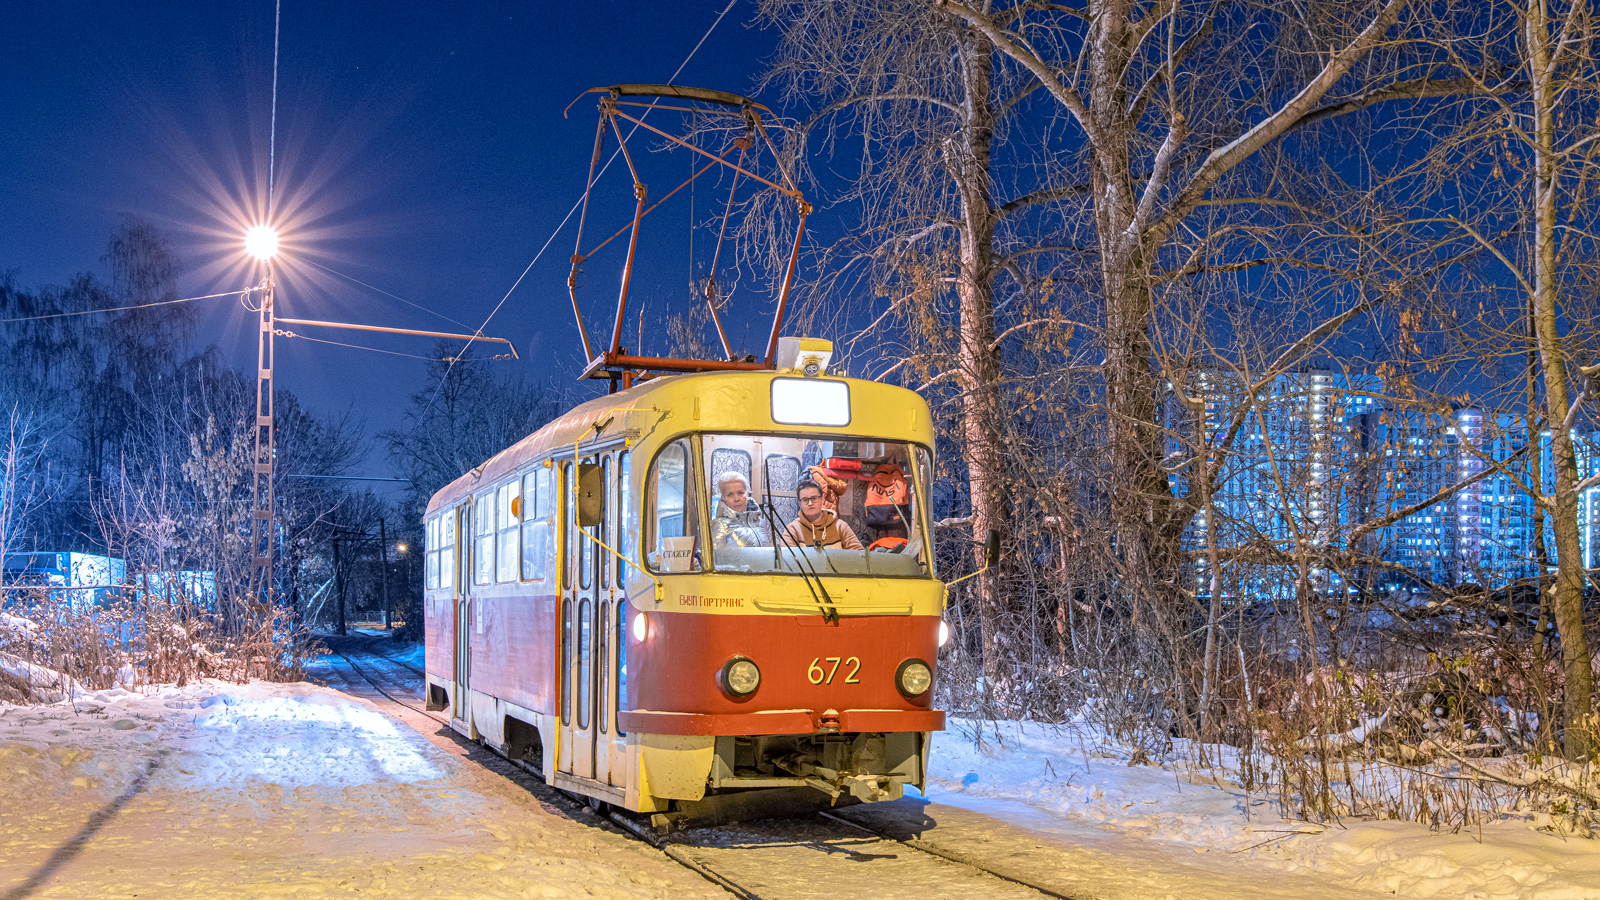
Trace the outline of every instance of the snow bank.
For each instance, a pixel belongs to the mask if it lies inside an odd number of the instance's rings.
[[[1264,867],[1322,877],[1341,886],[1417,898],[1472,898],[1476,900],[1571,900],[1600,898],[1600,842],[1567,838],[1536,830],[1533,816],[1506,817],[1471,833],[1436,832],[1415,823],[1350,820],[1328,826],[1281,818],[1271,798],[1244,791],[1228,756],[1218,768],[1202,768],[1180,761],[1157,765],[1135,763],[1144,755],[1115,744],[1088,725],[982,724],[952,719],[949,732],[935,736],[930,763],[929,800],[974,809],[1043,831],[1072,827],[1147,838],[1194,861],[1192,854],[1209,854],[1218,870]]]
[[[81,697],[88,694],[73,677],[48,668],[31,663],[6,653],[0,653],[0,670],[25,682],[36,696],[48,703]]]

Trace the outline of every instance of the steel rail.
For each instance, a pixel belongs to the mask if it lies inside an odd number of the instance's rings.
[[[899,839],[826,811],[818,811],[818,815],[888,842],[893,842],[932,856],[969,868],[1041,893],[1059,900],[1080,900],[1074,897],[1037,884],[1019,875],[1002,871],[981,864],[964,854],[953,852],[917,839]]]
[[[329,647],[330,651],[344,659],[352,669],[369,683],[381,694],[392,702],[422,714],[444,725],[448,728],[451,724],[446,720],[441,718],[432,712],[414,705],[398,698],[388,692],[344,651],[335,647],[330,642]],[[383,656],[375,653],[372,655]]]

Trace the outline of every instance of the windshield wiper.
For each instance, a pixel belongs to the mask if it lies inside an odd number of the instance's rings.
[[[782,560],[779,554],[779,543],[788,549],[795,562],[795,567],[806,583],[825,620],[831,624],[837,624],[839,620],[837,609],[815,569],[811,568],[798,548],[783,541],[777,529],[775,508],[770,501],[771,493],[770,460],[763,458],[766,492],[766,498],[757,505],[764,514],[774,535],[774,546],[775,566]]]

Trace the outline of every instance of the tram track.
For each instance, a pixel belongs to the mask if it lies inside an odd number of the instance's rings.
[[[381,695],[391,702],[425,716],[449,728],[449,721],[422,707],[401,699],[387,690],[361,665],[354,660],[343,645],[352,639],[346,636],[336,642],[334,640],[324,641],[329,651],[342,658],[352,671],[359,675]],[[415,667],[368,648],[367,652],[371,655],[414,671],[422,678],[423,673]]]
[[[869,876],[877,883],[897,885],[899,893],[880,892],[878,896],[924,897],[969,894],[1002,900],[1041,897],[1070,900],[1077,898],[923,841],[901,839],[831,813],[700,829],[680,834],[658,835],[637,819],[616,811],[609,817],[632,834],[744,900],[804,900],[837,896],[839,883],[850,883],[867,873],[852,872],[843,881],[834,877],[840,869],[833,857],[844,857],[840,862],[879,864],[886,874]],[[801,875],[787,878],[772,875],[788,866]],[[708,859],[707,855],[726,854],[727,862]],[[918,862],[901,854],[901,848],[907,849]]]
[[[775,819],[660,834],[643,818],[609,808],[596,810],[582,799],[548,786],[537,774],[486,750],[479,761],[492,771],[565,806],[574,819],[617,828],[624,834],[648,845],[741,900],[806,900],[837,895],[830,858],[840,856],[851,862],[874,862],[899,872],[883,882],[906,885],[908,899],[971,892],[989,898],[1048,897],[1063,900],[1078,899],[921,839],[895,837],[830,811],[789,819]],[[399,696],[417,689],[414,679],[385,668],[383,664],[419,673],[416,667],[390,657],[369,645],[378,638],[348,637],[327,640],[328,649],[384,700],[450,728],[447,720]],[[900,858],[899,847],[926,861],[924,866]],[[360,684],[333,668],[352,690]],[[785,869],[800,872],[798,876],[772,877]],[[845,883],[853,883],[862,873],[851,871]]]

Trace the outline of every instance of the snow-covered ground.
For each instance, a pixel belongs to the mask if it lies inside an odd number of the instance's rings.
[[[48,707],[0,707],[0,900],[61,897],[566,897],[714,897],[727,895],[649,848],[606,830],[568,806],[547,803],[510,780],[361,700],[317,686],[207,683],[183,688],[100,692]],[[1241,900],[1255,897],[1600,898],[1600,843],[1537,831],[1529,820],[1508,819],[1469,833],[1437,833],[1416,824],[1351,820],[1327,827],[1281,819],[1265,797],[1248,798],[1224,773],[1177,764],[1143,765],[1086,728],[1012,724],[985,728],[980,742],[967,722],[935,738],[929,798],[881,807],[885,819],[912,810],[928,823],[915,836],[946,849],[1007,865],[1078,896]],[[847,814],[869,821],[876,807],[858,807]],[[433,731],[437,724],[417,714],[406,721]]]
[[[1067,844],[1098,847],[1113,855],[1137,847],[1141,865],[1148,866],[1163,852],[1186,867],[1214,871],[1223,879],[1279,872],[1286,896],[1298,896],[1306,884],[1407,897],[1484,900],[1600,898],[1600,841],[1561,836],[1536,829],[1532,816],[1507,817],[1466,833],[1437,832],[1413,823],[1351,819],[1327,826],[1280,818],[1275,801],[1246,794],[1225,770],[1201,769],[1180,762],[1161,765],[1133,764],[1133,750],[1113,746],[1089,727],[1009,723],[986,725],[978,742],[973,724],[952,720],[949,731],[934,738],[928,800],[975,811]]]
[[[212,683],[136,694],[119,689],[48,707],[0,707],[0,900],[59,898],[393,897],[398,898],[654,897],[718,897],[723,892],[644,845],[573,818],[477,763],[459,758],[361,700],[307,684],[238,686]]]

